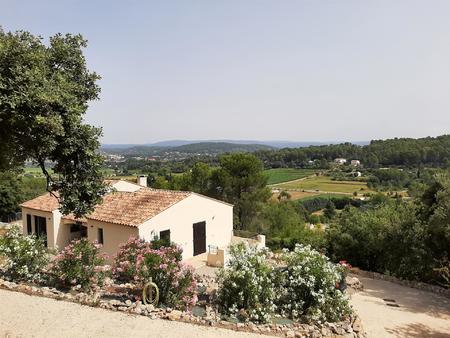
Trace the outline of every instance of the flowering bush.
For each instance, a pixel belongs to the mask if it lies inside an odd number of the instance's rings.
[[[165,247],[153,248],[152,244],[140,239],[131,237],[128,242],[120,246],[120,250],[115,258],[113,269],[114,276],[117,280],[124,281],[132,281],[141,286],[151,279],[158,286],[160,293],[160,302],[168,306],[185,309],[194,305],[197,301],[196,288],[196,282],[192,268],[184,265],[181,261],[181,249],[173,245]]]
[[[296,245],[293,251],[284,250],[281,256],[282,263],[287,266],[279,270],[276,303],[282,315],[288,316],[294,319],[298,319],[301,317],[311,320],[330,321],[336,321],[340,320],[351,312],[348,300],[340,291],[336,289],[336,283],[341,279],[344,266],[331,263],[327,257],[312,249],[308,246]]]
[[[80,285],[86,291],[90,290],[93,291],[101,288],[104,284],[105,279],[108,275],[110,271],[110,267],[105,264],[107,256],[99,252],[101,245],[91,242],[86,239],[82,239],[73,241],[60,252],[53,260],[50,265],[49,269],[59,282],[66,286],[71,286]]]
[[[245,317],[256,322],[268,322],[275,309],[274,301],[275,295],[272,283],[272,278],[273,268],[267,261],[267,257],[268,251],[254,248],[249,248],[241,244],[230,247],[230,260],[227,266],[219,271],[218,276],[219,289],[218,292],[218,301],[221,312],[232,316]]]
[[[42,239],[35,236],[24,236],[21,232],[18,227],[13,227],[2,237],[0,237],[0,255],[5,257],[5,263],[3,267],[4,271],[14,279],[35,282],[42,282],[45,276],[43,270],[48,263],[49,257],[48,251]]]

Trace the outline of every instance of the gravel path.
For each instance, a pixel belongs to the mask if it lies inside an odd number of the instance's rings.
[[[4,290],[0,290],[0,338],[6,337],[10,338],[17,337],[56,337],[60,338],[67,337],[165,337],[190,337],[201,338],[205,337],[244,338],[261,337],[261,335],[247,333],[164,320],[154,320],[141,316],[137,316],[84,306],[78,304],[22,294]]]
[[[425,291],[406,287],[386,281],[375,280],[368,278],[358,276],[364,286],[364,291],[356,293],[351,296],[351,303],[360,315],[364,327],[370,338],[399,337],[412,338],[416,337],[443,338],[450,338],[450,299]]]

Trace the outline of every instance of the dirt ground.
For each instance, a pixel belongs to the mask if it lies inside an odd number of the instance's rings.
[[[68,337],[162,337],[189,337],[202,338],[206,337],[243,338],[261,337],[260,335],[183,323],[157,319],[153,320],[143,316],[128,315],[123,313],[85,306],[73,303],[38,297],[4,290],[0,290],[0,338],[33,337],[59,338]]]
[[[425,291],[406,287],[386,281],[375,280],[358,276],[364,286],[364,291],[356,293],[351,296],[351,303],[357,311],[361,318],[365,329],[371,338],[397,337],[412,338],[418,337],[429,338],[450,338],[450,299]]]

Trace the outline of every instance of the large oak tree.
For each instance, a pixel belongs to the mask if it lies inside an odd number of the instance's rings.
[[[13,32],[4,32],[0,27],[0,170],[13,170],[22,166],[26,160],[33,160],[39,165],[47,179],[47,190],[53,192],[60,199],[62,212],[66,214],[72,212],[79,217],[86,214],[100,201],[105,189],[100,168],[103,159],[98,152],[101,129],[86,124],[83,120],[89,101],[98,99],[100,89],[97,83],[100,77],[94,72],[88,70],[83,52],[88,43],[79,35],[59,35],[51,36],[47,45],[42,38],[23,31]],[[48,161],[54,162],[53,175],[49,174],[47,166]]]

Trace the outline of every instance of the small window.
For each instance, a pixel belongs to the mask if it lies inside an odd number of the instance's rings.
[[[103,228],[102,230],[102,228],[98,228],[98,243],[100,244],[104,244]]]
[[[32,218],[30,214],[27,214],[26,217],[27,227],[27,231],[28,235],[31,235],[32,233]]]
[[[163,230],[165,231],[161,231],[159,237],[162,243],[164,243],[164,245],[169,246],[171,241],[170,236],[170,230]]]

